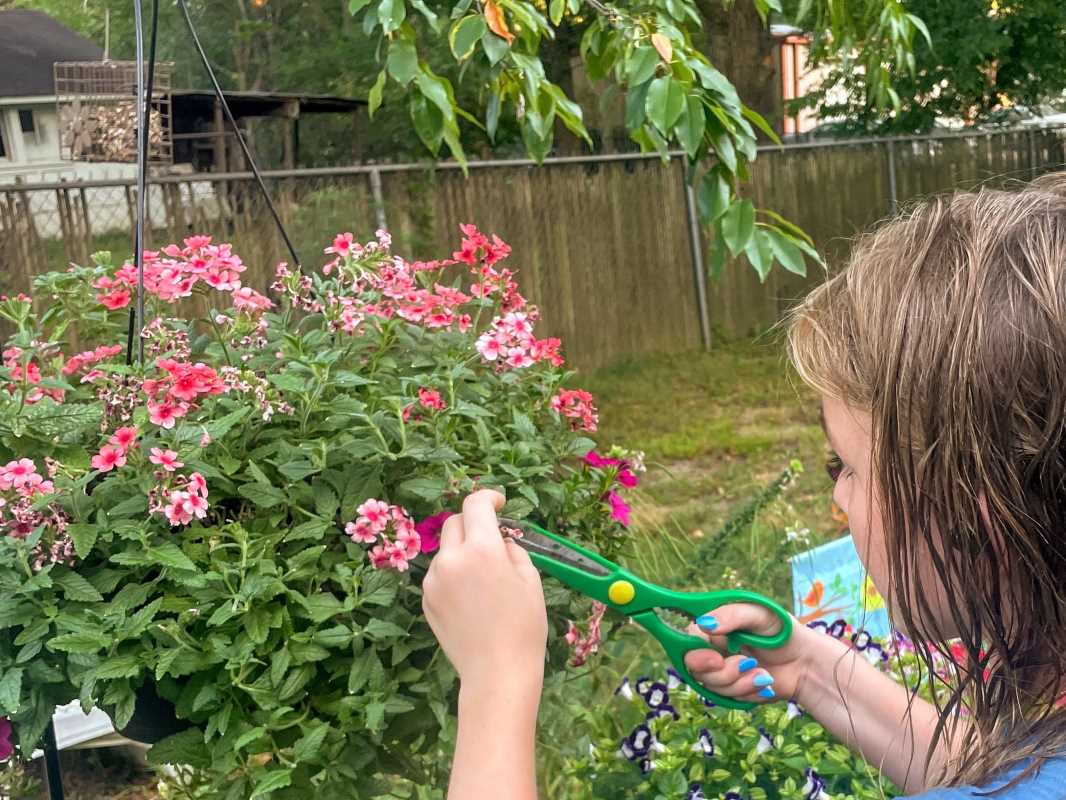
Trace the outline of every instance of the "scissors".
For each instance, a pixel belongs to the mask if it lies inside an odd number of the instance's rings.
[[[726,635],[728,654],[737,654],[742,646],[772,650],[785,645],[792,631],[792,617],[785,609],[771,599],[750,591],[736,589],[705,592],[680,592],[664,588],[641,579],[614,563],[528,521],[499,518],[500,528],[517,530],[521,535],[512,537],[513,541],[527,551],[538,569],[576,590],[631,618],[658,640],[682,680],[703,698],[725,708],[746,710],[754,707],[754,703],[720,695],[699,683],[687,669],[683,659],[689,651],[710,647],[706,639],[680,631],[659,617],[656,609],[668,609],[697,617],[728,603],[750,603],[766,607],[780,620],[781,626],[777,633],[767,636],[744,631],[735,631]]]

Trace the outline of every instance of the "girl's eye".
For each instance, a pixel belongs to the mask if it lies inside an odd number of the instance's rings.
[[[844,469],[844,466],[842,460],[839,455],[833,454],[826,465],[827,474],[834,483],[838,481]]]

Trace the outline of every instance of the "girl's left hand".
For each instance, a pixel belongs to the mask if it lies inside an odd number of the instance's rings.
[[[528,554],[514,542],[503,539],[495,513],[504,506],[505,498],[498,491],[482,490],[466,497],[462,512],[447,519],[442,530],[440,547],[423,582],[423,608],[430,625],[463,684],[493,685],[517,680],[538,692],[543,677],[547,632],[547,619],[540,577]]]

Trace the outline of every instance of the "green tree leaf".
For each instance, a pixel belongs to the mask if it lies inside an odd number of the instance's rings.
[[[390,44],[387,62],[388,73],[400,84],[406,86],[415,78],[419,71],[418,56],[413,42],[407,39],[396,39]]]
[[[653,76],[660,61],[659,55],[653,47],[644,45],[636,48],[626,62],[626,77],[628,85],[632,87],[645,83]]]
[[[750,200],[741,200],[731,204],[721,219],[721,233],[725,243],[731,253],[735,256],[745,249],[750,241],[754,232],[755,212],[753,204]]]
[[[806,276],[806,263],[802,251],[789,236],[774,228],[765,228],[765,232],[769,240],[774,257],[781,263],[784,268],[796,274]]]
[[[92,524],[80,523],[74,523],[69,526],[67,531],[71,538],[74,544],[75,550],[79,558],[83,560],[87,558],[91,552],[97,540],[100,530],[98,526]]]
[[[0,713],[9,716],[16,714],[19,710],[23,675],[24,671],[22,668],[8,668],[0,679]]]
[[[647,116],[661,133],[665,135],[671,130],[683,111],[685,104],[685,97],[681,85],[670,76],[662,76],[652,81],[648,91],[646,103],[646,110]]]
[[[149,763],[158,767],[166,765],[186,765],[196,768],[204,769],[208,767],[211,761],[209,753],[204,741],[203,733],[197,728],[191,728],[165,738],[156,743],[148,750],[147,757]]]
[[[380,106],[382,101],[383,90],[386,82],[386,70],[381,70],[368,95],[368,116],[372,119],[375,113]]]
[[[398,30],[406,17],[406,7],[405,0],[383,0],[377,7],[378,19],[381,23],[383,34],[388,35]]]
[[[695,159],[702,143],[706,124],[705,112],[701,101],[693,95],[688,95],[685,100],[685,107],[675,129],[675,133],[690,159]]]
[[[488,29],[482,14],[474,14],[462,18],[452,26],[449,37],[449,41],[452,52],[457,61],[463,61],[472,55],[477,44],[485,35]]]

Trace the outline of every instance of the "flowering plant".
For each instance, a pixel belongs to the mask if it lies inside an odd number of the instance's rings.
[[[534,335],[538,312],[519,292],[503,242],[464,225],[462,245],[449,259],[411,263],[393,254],[387,233],[365,246],[343,233],[326,250],[327,264],[313,272],[279,264],[269,298],[242,283],[245,266],[229,246],[200,236],[144,256],[145,315],[143,362],[125,358],[128,315],[138,279],[130,263],[114,269],[109,254],[95,254],[93,265],[41,276],[33,294],[0,300],[0,315],[15,328],[0,370],[0,502],[0,712],[9,715],[24,755],[37,743],[56,705],[79,698],[84,707],[101,704],[123,730],[145,691],[158,692],[191,727],[154,746],[153,759],[203,769],[218,797],[377,796],[400,775],[426,785],[442,785],[440,749],[453,735],[454,676],[421,614],[420,582],[444,519],[474,487],[496,487],[508,494],[507,515],[537,521],[609,554],[622,542],[629,509],[620,493],[636,482],[640,457],[621,451],[601,457],[585,434],[596,430],[597,412],[589,393],[568,387],[559,340]],[[549,666],[560,671],[567,659],[566,618],[588,613],[588,605],[555,586],[548,600],[554,629]],[[193,296],[223,309],[189,321],[178,319],[176,305]],[[64,355],[65,341],[81,342],[75,355]]]
[[[586,711],[580,715],[586,732],[576,743],[586,751],[566,764],[571,798],[655,798],[665,800],[871,800],[893,795],[891,785],[874,769],[836,742],[795,703],[760,706],[750,712],[722,710],[693,693],[671,669],[661,680],[645,677],[623,680],[611,705]],[[874,663],[909,685],[911,679],[908,644],[898,636],[889,644],[877,642],[864,633],[850,632],[843,620],[828,626],[822,625],[826,633],[845,640]]]

